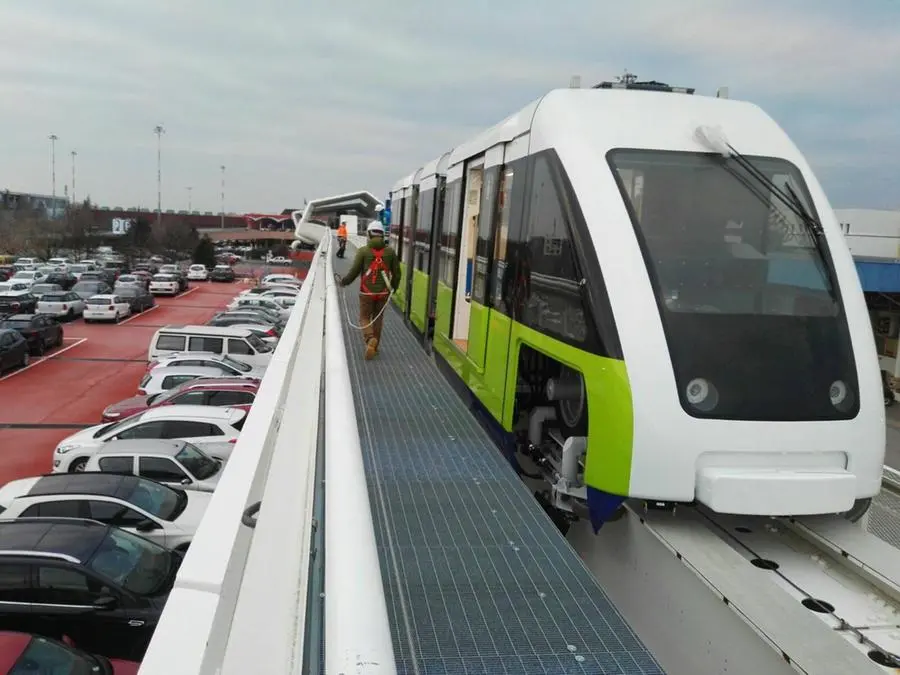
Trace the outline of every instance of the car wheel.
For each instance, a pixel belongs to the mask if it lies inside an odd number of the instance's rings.
[[[67,313],[65,318],[68,322],[74,320],[75,316],[74,309],[70,308]]]
[[[45,346],[43,338],[40,338],[35,349],[35,356],[43,356],[45,352]]]
[[[26,351],[23,356],[21,367],[24,368],[28,366],[30,362],[30,354]]]
[[[120,315],[118,311],[115,313],[114,323],[118,324],[120,321]]]
[[[54,344],[56,347],[61,347],[63,344],[64,338],[64,334],[62,330],[63,329],[60,329],[57,335],[57,337]]]
[[[69,465],[68,472],[71,473],[79,472],[83,472],[86,465],[88,461],[88,457],[81,457],[76,459]]]

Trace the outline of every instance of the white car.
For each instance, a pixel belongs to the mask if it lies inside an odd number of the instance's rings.
[[[300,288],[296,286],[292,286],[284,284],[263,285],[243,291],[239,295],[239,297],[250,296],[273,297],[281,295],[284,296],[297,296],[300,292]]]
[[[177,352],[163,355],[151,361],[148,367],[148,373],[158,368],[184,367],[199,368],[211,368],[223,373],[228,377],[252,378],[261,380],[265,376],[266,366],[254,366],[225,355],[208,352]],[[232,325],[227,328],[234,328]]]
[[[187,280],[206,281],[209,279],[209,273],[205,266],[200,264],[192,264],[189,268],[187,274]]]
[[[176,489],[144,478],[106,473],[82,473],[78,475],[54,474],[10,481],[0,491],[0,507],[4,508],[3,519],[23,517],[59,517],[91,519],[126,530],[168,548],[182,551],[187,548],[202,520],[212,495],[205,492]]]
[[[131,314],[131,308],[129,303],[119,296],[111,294],[98,294],[87,299],[83,313],[85,323],[89,323],[95,321],[110,321],[117,322]]]
[[[159,439],[187,439],[194,443],[207,443],[236,442],[247,414],[243,409],[236,408],[195,405],[174,405],[152,408],[115,422],[93,426],[79,431],[60,442],[53,453],[53,471],[70,472],[82,471],[89,458],[107,442],[114,440]]]
[[[267,264],[280,265],[287,265],[291,262],[289,259],[282,256],[276,256],[267,259]]]
[[[72,274],[76,279],[76,280],[80,280],[83,273],[91,271],[95,271],[95,266],[92,264],[87,264],[83,262],[81,263],[73,264],[68,266],[68,272]]]
[[[302,281],[292,275],[276,273],[277,274],[270,274],[264,277],[261,281],[261,285],[278,284],[287,284],[299,287],[302,285]]]
[[[140,395],[151,396],[167,391],[186,382],[199,378],[232,376],[223,369],[219,368],[198,366],[157,366],[150,369],[144,376],[138,386],[137,390]]]
[[[122,274],[115,281],[114,288],[117,289],[120,287],[128,287],[143,288],[143,282],[139,276],[128,274]]]
[[[23,270],[29,270],[34,269],[39,262],[38,258],[22,257],[15,260],[14,265],[16,267]]]
[[[61,286],[57,284],[43,283],[36,283],[31,288],[31,294],[35,296],[40,301],[44,295],[64,292]]]
[[[149,292],[154,295],[168,294],[174,296],[178,294],[180,285],[177,279],[170,274],[161,273],[152,276],[149,286]]]
[[[178,273],[179,269],[178,265],[172,264],[163,264],[159,269],[159,274],[173,274]]]
[[[37,283],[41,283],[46,277],[45,273],[35,270],[34,271],[28,270],[25,270],[17,272],[10,280],[14,282],[26,283],[30,286]]]
[[[8,293],[29,292],[31,288],[32,284],[28,282],[9,280],[5,282],[0,282],[0,293]]]
[[[223,472],[225,462],[208,455],[195,445],[185,440],[133,440],[109,442],[90,459],[85,467],[85,472],[100,472],[139,476],[175,487],[213,493]]]
[[[276,313],[281,318],[286,319],[290,316],[291,310],[279,304],[275,298],[263,297],[256,295],[239,295],[227,307],[228,310],[234,310],[245,307],[262,307]]]
[[[57,292],[47,293],[43,294],[37,304],[37,312],[43,314],[48,314],[60,318],[73,319],[77,316],[82,316],[85,308],[85,301],[72,291],[61,291]]]

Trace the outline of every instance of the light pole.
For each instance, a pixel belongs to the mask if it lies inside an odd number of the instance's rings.
[[[161,136],[165,131],[162,125],[158,125],[153,129],[158,138],[157,145],[157,186],[158,190],[157,209],[157,229],[161,228]]]
[[[52,200],[51,205],[53,216],[54,218],[56,213],[55,194],[55,143],[58,139],[57,134],[51,134],[49,138],[51,145],[51,170],[52,192]]]
[[[190,214],[192,211],[192,187],[189,185],[186,189],[188,193],[188,213]]]
[[[75,204],[76,200],[76,161],[77,151],[72,150],[70,154],[72,159],[72,189],[71,193],[72,199],[72,203]]]
[[[225,190],[225,165],[220,165],[221,173],[221,205],[220,226],[223,230],[225,226],[224,222],[225,212],[224,208]]]

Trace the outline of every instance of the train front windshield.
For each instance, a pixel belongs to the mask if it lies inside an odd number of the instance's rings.
[[[683,409],[692,416],[718,419],[787,421],[852,419],[860,410],[855,364],[840,290],[825,237],[815,238],[801,212],[818,218],[799,169],[784,159],[745,157],[767,180],[741,167],[736,160],[710,154],[617,149],[607,155],[633,221],[659,307]],[[790,198],[776,197],[773,185]]]

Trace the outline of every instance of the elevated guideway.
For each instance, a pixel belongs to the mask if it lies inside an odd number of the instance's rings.
[[[206,517],[189,552],[140,672],[144,675],[279,673],[542,673],[669,674],[894,673],[876,660],[900,649],[900,549],[900,496],[888,485],[861,526],[831,519],[784,521],[722,517],[694,508],[646,512],[641,504],[629,504],[623,516],[594,535],[587,525],[576,524],[563,538],[392,308],[388,310],[380,357],[365,363],[361,336],[346,321],[358,322],[355,286],[341,291],[333,284],[333,262],[342,267],[351,261],[331,261],[327,239],[320,244],[300,297]]]

